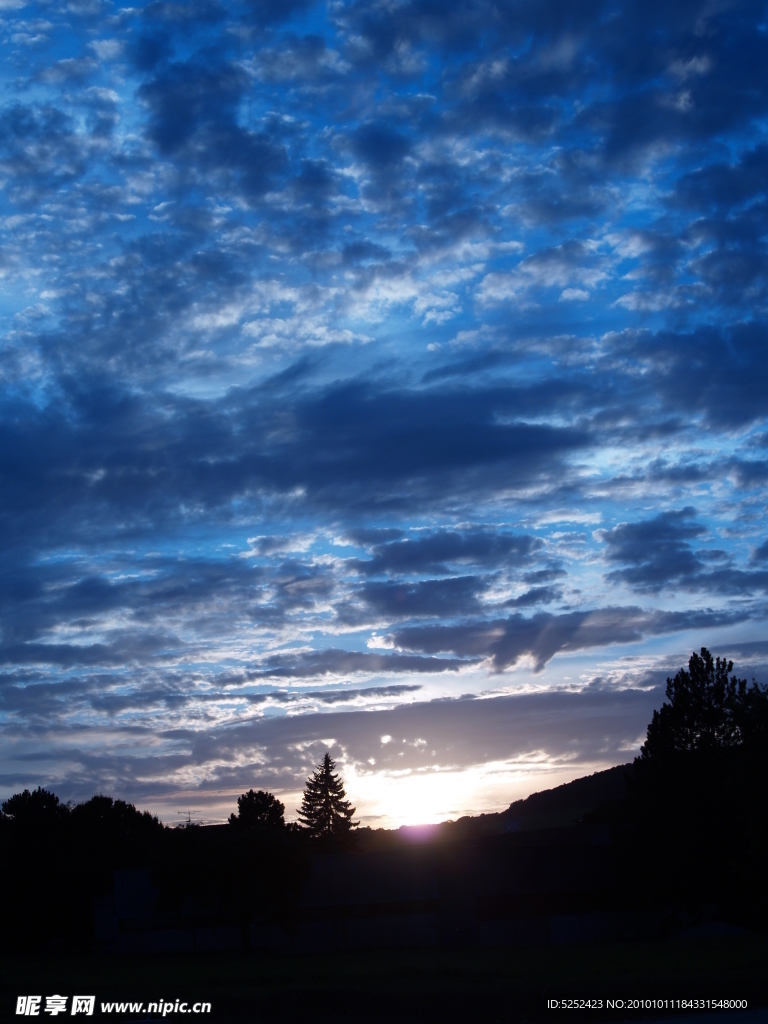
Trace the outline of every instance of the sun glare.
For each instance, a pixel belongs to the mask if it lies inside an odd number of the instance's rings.
[[[348,769],[346,773],[348,794],[353,797],[361,824],[372,827],[397,828],[403,825],[429,825],[464,816],[501,811],[514,801],[536,791],[553,787],[611,765],[564,764],[532,759],[524,762],[494,762],[460,771],[434,769],[422,772],[356,774]]]

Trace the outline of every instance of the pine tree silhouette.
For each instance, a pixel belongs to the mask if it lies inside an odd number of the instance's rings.
[[[724,658],[713,658],[708,650],[702,646],[700,655],[692,653],[687,670],[681,668],[673,678],[666,678],[666,700],[659,710],[655,710],[638,760],[640,764],[658,763],[675,756],[695,754],[707,755],[747,746],[765,745],[768,735],[768,688],[755,682],[748,688],[746,680],[732,675],[733,663]]]
[[[346,795],[341,779],[334,772],[336,765],[327,751],[322,761],[307,782],[298,816],[303,827],[313,836],[343,836],[360,823],[352,821],[356,809],[345,799]]]

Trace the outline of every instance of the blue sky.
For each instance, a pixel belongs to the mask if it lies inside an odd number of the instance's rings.
[[[208,821],[224,817],[245,788],[268,788],[285,799],[291,817],[310,769],[330,748],[365,823],[394,825],[504,808],[513,798],[634,757],[667,677],[700,645],[733,658],[740,674],[766,679],[768,412],[766,353],[768,241],[768,35],[765,4],[730,2],[366,2],[155,2],[123,8],[101,0],[39,3],[0,0],[2,107],[0,114],[0,319],[0,794],[42,783],[69,800],[107,791],[171,819],[187,807]]]

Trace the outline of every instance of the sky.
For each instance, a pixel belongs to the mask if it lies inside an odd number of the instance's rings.
[[[125,8],[105,0],[0,1],[0,797],[42,784],[67,801],[107,792],[167,820],[224,820],[247,788],[277,793],[294,819],[305,779],[329,749],[364,825],[391,827],[501,810],[518,797],[634,758],[670,676],[701,646],[733,659],[738,675],[768,681],[766,484],[768,480],[768,79],[767,4],[729,0],[468,0],[456,5],[427,0],[155,0]]]

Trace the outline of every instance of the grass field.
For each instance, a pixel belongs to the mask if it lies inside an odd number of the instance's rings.
[[[466,949],[283,957],[243,956],[196,956],[124,959],[90,956],[9,957],[3,960],[0,976],[3,1019],[14,1019],[17,995],[95,994],[97,1019],[102,1001],[208,1001],[213,1011],[203,1019],[216,1022],[237,1021],[376,1022],[415,1022],[562,1020],[637,1020],[670,1015],[670,1008],[632,1008],[628,1000],[692,1000],[747,999],[751,1008],[768,1004],[768,935],[742,936],[535,949]],[[603,1009],[563,1010],[547,1009],[547,1000],[571,998],[603,1000]],[[160,1017],[127,1012],[101,1015],[101,1019],[146,1020]],[[611,1010],[604,1008],[608,999],[626,1001]],[[694,1013],[675,1008],[682,1020]],[[184,1019],[180,1013],[169,1013],[169,1019]]]

